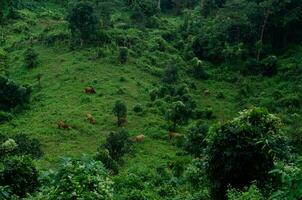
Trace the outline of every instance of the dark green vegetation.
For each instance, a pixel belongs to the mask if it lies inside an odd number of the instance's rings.
[[[0,0],[0,199],[55,200],[61,199],[118,200],[300,200],[302,196],[302,99],[302,47],[302,0],[133,0],[94,0],[89,2],[73,0]]]

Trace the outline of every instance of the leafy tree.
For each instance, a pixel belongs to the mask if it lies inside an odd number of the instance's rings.
[[[116,132],[112,132],[108,135],[106,139],[106,143],[103,144],[102,147],[108,150],[111,158],[115,160],[117,160],[121,158],[124,154],[128,152],[130,148],[130,144],[129,135],[127,131],[123,129],[121,129]]]
[[[87,2],[82,1],[75,3],[75,4],[71,9],[67,17],[73,38],[81,40],[80,41],[82,45],[83,41],[88,42],[92,41],[96,39],[99,31],[99,19],[96,14],[93,5]]]
[[[200,123],[202,122],[198,122],[197,124],[189,128],[187,135],[187,140],[185,144],[185,149],[190,153],[195,155],[196,156],[201,156],[204,151],[204,150],[206,147],[206,143],[205,139],[208,133],[209,129],[210,128],[206,125]]]
[[[27,193],[31,193],[35,191],[37,189],[38,185],[38,172],[34,165],[32,161],[29,157],[9,157],[3,161],[3,167],[1,171],[0,172],[0,185],[3,186],[7,186],[11,189],[12,193],[17,195],[20,197],[25,197]]]
[[[31,47],[27,49],[24,53],[24,62],[26,67],[30,69],[31,69],[37,66],[38,64],[38,60],[37,62],[38,57],[38,53]]]
[[[33,200],[54,200],[63,199],[70,200],[74,199],[101,200],[113,200],[113,183],[107,172],[104,168],[101,162],[96,161],[89,157],[83,157],[80,159],[75,159],[65,158],[59,169],[55,172],[51,172],[40,192],[36,195],[28,199]]]
[[[171,131],[176,131],[177,126],[178,124],[186,122],[188,119],[187,113],[188,111],[186,105],[181,101],[175,101],[177,102],[173,102],[170,108],[167,110],[166,115],[166,119],[172,122]]]
[[[235,189],[230,189],[228,190],[227,199],[230,200],[265,200],[264,196],[262,195],[260,191],[257,187],[257,186],[253,184],[250,187],[243,191],[238,191]]]
[[[0,102],[0,109],[3,110],[8,111],[13,108],[15,108],[18,106],[24,106],[25,104],[29,103],[30,99],[31,92],[30,88],[25,86],[21,86],[17,84],[13,81],[3,76],[0,76],[0,97],[1,95]]]
[[[114,106],[113,108],[113,112],[114,114],[117,118],[117,123],[118,127],[124,126],[122,125],[124,124],[127,117],[127,106],[125,102],[121,100],[117,100],[119,101],[116,101]]]
[[[250,185],[252,181],[256,181],[260,184],[265,184],[266,181],[270,180],[269,172],[274,168],[274,160],[281,157],[282,153],[287,152],[287,149],[279,132],[281,123],[279,118],[267,112],[267,110],[259,108],[252,108],[252,109],[241,112],[239,117],[222,125],[216,129],[215,134],[212,135],[212,139],[207,151],[207,166],[206,170],[212,187],[212,197],[215,199],[225,199],[226,190],[229,185],[236,189],[242,189],[242,188]]]

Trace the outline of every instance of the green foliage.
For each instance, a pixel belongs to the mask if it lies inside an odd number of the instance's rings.
[[[129,152],[130,148],[130,144],[129,135],[127,131],[123,129],[120,129],[116,132],[112,132],[107,136],[106,141],[102,146],[104,148],[108,150],[109,152],[110,157],[115,160],[117,160],[121,158],[125,153]]]
[[[241,189],[251,183],[251,181],[257,181],[262,184],[270,179],[269,172],[274,166],[274,160],[280,156],[280,153],[286,151],[287,149],[283,147],[283,143],[279,132],[281,123],[279,118],[269,113],[264,109],[258,108],[252,108],[252,109],[241,112],[239,117],[218,127],[212,137],[211,143],[208,148],[207,153],[207,169],[206,169],[212,188],[212,195],[214,199],[223,199],[224,194],[226,194],[227,186],[230,185],[235,188]]]
[[[81,1],[76,3],[75,3],[69,12],[67,19],[68,20],[72,35],[75,40],[79,39],[81,42],[91,42],[97,39],[97,37],[99,30],[99,19],[96,14],[92,4],[88,2]]]
[[[10,138],[7,137],[2,135],[1,136],[3,142],[0,149],[1,154],[0,159],[3,159],[9,156],[29,156],[34,159],[40,158],[44,153],[42,149],[41,143],[36,139],[32,139],[27,136],[28,135],[22,134],[17,134]]]
[[[204,67],[204,63],[197,58],[194,58],[192,61],[192,69],[190,71],[192,75],[196,78],[201,79],[206,79],[210,76],[209,75],[206,71]]]
[[[37,67],[38,63],[38,53],[31,47],[32,48],[28,48],[24,53],[24,59],[25,67],[29,69],[31,69],[35,67]]]
[[[106,169],[108,169],[113,174],[117,174],[118,172],[118,165],[116,161],[112,159],[110,155],[108,150],[107,149],[99,148],[95,156],[95,160],[100,161],[102,162]]]
[[[276,200],[281,200],[283,199],[288,200],[292,200],[301,199],[302,197],[302,189],[301,191],[302,185],[302,176],[301,159],[297,159],[299,160],[295,163],[291,163],[285,164],[281,162],[278,163],[276,169],[272,170],[271,173],[278,176],[281,182],[281,187],[271,195],[269,199]]]
[[[137,113],[141,113],[143,110],[143,106],[141,104],[137,104],[133,107],[133,111]]]
[[[119,61],[121,64],[125,64],[126,63],[128,59],[128,53],[129,55],[128,50],[126,47],[120,47],[119,50]]]
[[[0,97],[1,95],[0,102],[0,109],[6,111],[8,111],[18,106],[23,106],[28,103],[29,103],[31,92],[30,88],[18,85],[13,81],[3,76],[0,76]]]
[[[203,124],[200,122],[197,123],[197,124],[190,127],[186,136],[187,141],[186,139],[185,147],[186,151],[198,157],[199,156],[201,156],[204,151],[204,150],[206,147],[206,142],[205,140],[207,136],[209,129],[209,127],[208,126]]]
[[[50,177],[49,182],[45,184],[42,188],[41,192],[34,196],[29,198],[31,200],[54,200],[63,199],[69,200],[73,199],[102,200],[113,200],[113,183],[107,172],[104,168],[101,162],[96,161],[89,157],[84,157],[80,159],[73,159],[65,158],[59,169],[55,172],[51,173],[49,177]]]
[[[188,119],[188,114],[187,116],[188,111],[186,105],[181,101],[175,101],[177,102],[173,102],[170,108],[167,110],[166,115],[166,119],[172,122],[172,125],[170,129],[172,131],[176,131],[177,125],[177,124],[181,123],[185,123]]]
[[[164,72],[162,79],[163,82],[169,84],[173,84],[177,82],[178,80],[178,69],[175,65],[171,65],[167,67]]]
[[[252,184],[249,188],[242,192],[235,189],[229,189],[227,194],[228,200],[265,200],[264,196],[263,196],[259,190],[256,185]]]
[[[25,197],[27,193],[31,193],[35,191],[37,189],[38,185],[38,172],[35,167],[32,161],[29,157],[9,157],[3,161],[3,167],[1,171],[0,172],[0,185],[2,186],[6,186],[10,188],[13,194],[15,194],[21,197]]]
[[[6,122],[11,120],[13,118],[12,114],[7,112],[1,111],[0,112],[0,123]]]

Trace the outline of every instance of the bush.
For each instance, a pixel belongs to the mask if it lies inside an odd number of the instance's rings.
[[[127,131],[123,129],[121,129],[116,132],[112,132],[108,135],[106,139],[106,143],[102,145],[102,147],[108,150],[110,155],[112,159],[117,160],[121,158],[125,153],[129,152],[130,148],[130,144],[129,135]]]
[[[59,169],[55,172],[51,172],[48,178],[50,180],[43,187],[40,193],[39,193],[34,197],[28,198],[31,200],[43,200],[66,199],[76,199],[99,200],[113,200],[113,183],[110,177],[107,172],[104,168],[101,162],[96,161],[89,157],[84,157],[80,159],[73,159],[65,158]]]
[[[268,56],[268,57],[264,59],[261,62],[263,70],[262,68],[262,74],[265,76],[272,76],[276,74],[277,74],[278,71],[277,66],[277,62],[278,60],[276,56]]]
[[[128,58],[128,48],[126,47],[120,47],[119,50],[119,60],[121,64],[125,64],[127,62]]]
[[[7,122],[5,121],[10,121],[13,117],[11,113],[0,111],[0,123]]]
[[[190,153],[198,157],[199,156],[201,156],[204,151],[204,150],[206,147],[206,142],[205,140],[207,136],[209,129],[210,128],[206,125],[202,124],[199,122],[197,124],[189,128],[186,138],[185,149]]]
[[[7,158],[5,157],[12,156],[29,156],[32,158],[40,158],[44,153],[42,149],[41,144],[37,139],[31,139],[27,137],[29,136],[22,134],[18,134],[14,136],[10,138],[9,138],[5,136],[1,136],[2,138],[0,141],[0,143],[2,139],[2,144],[0,149],[1,153],[0,159]]]
[[[38,172],[35,167],[32,161],[29,157],[10,157],[6,159],[5,159],[3,163],[3,168],[0,172],[0,185],[3,186],[7,186],[11,189],[12,193],[17,195],[20,197],[25,197],[27,193],[31,193],[35,191],[37,189],[38,185]]]
[[[17,147],[13,153],[15,154],[13,155],[28,155],[32,157],[33,158],[38,158],[42,157],[44,153],[42,149],[42,146],[39,140],[29,138],[27,135],[23,134],[18,134],[12,137],[12,139],[16,142],[17,146]]]
[[[17,84],[13,81],[3,76],[0,76],[0,97],[1,95],[0,104],[0,110],[9,111],[9,110],[18,106],[23,106],[28,103],[30,99],[31,91],[29,87],[21,86]]]
[[[265,200],[264,196],[263,196],[259,190],[256,185],[251,185],[250,187],[241,192],[242,191],[238,191],[235,189],[229,189],[227,194],[228,200]]]
[[[38,54],[36,52],[33,48],[28,48],[24,53],[24,59],[25,67],[29,69],[31,69],[35,67],[37,67],[38,63],[37,58],[38,58]]]
[[[133,107],[133,111],[137,113],[139,113],[143,111],[143,108],[141,104],[137,104]]]
[[[104,164],[105,168],[112,172],[112,174],[117,174],[118,172],[118,165],[116,161],[112,159],[110,155],[108,150],[107,149],[99,148],[96,155],[95,156],[95,160],[100,161]]]
[[[275,159],[280,158],[281,153],[288,151],[283,145],[283,140],[279,132],[281,123],[279,118],[267,112],[267,110],[259,108],[252,108],[252,109],[241,112],[239,117],[222,125],[216,129],[211,139],[211,141],[207,149],[207,166],[206,171],[212,186],[212,195],[214,199],[224,199],[228,185],[229,185],[236,189],[242,189],[247,186],[253,181],[256,181],[263,186],[270,178],[269,171],[273,169]]]

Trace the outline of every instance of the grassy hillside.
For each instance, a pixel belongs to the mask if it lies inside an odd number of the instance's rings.
[[[117,131],[116,118],[112,112],[115,101],[121,99],[127,103],[128,111],[127,123],[125,127],[131,137],[143,134],[147,138],[142,142],[134,143],[131,152],[126,154],[119,166],[121,172],[113,178],[118,183],[134,172],[147,182],[143,187],[152,194],[145,194],[147,199],[172,199],[172,196],[189,196],[192,189],[183,180],[178,182],[170,194],[162,194],[161,189],[170,185],[158,186],[147,185],[152,181],[148,174],[156,175],[158,168],[163,165],[171,173],[176,162],[182,162],[185,167],[193,160],[193,156],[186,153],[177,144],[176,140],[169,140],[168,124],[165,116],[164,105],[159,101],[150,101],[150,91],[163,85],[162,76],[166,67],[171,64],[179,66],[180,79],[176,85],[186,84],[198,110],[212,109],[214,117],[197,119],[203,123],[214,127],[238,116],[238,112],[254,106],[266,107],[282,119],[284,124],[282,130],[291,138],[290,143],[294,145],[295,152],[301,153],[301,103],[301,47],[297,45],[291,47],[279,57],[278,64],[280,71],[277,75],[270,77],[259,75],[243,75],[235,70],[238,64],[213,64],[205,62],[210,78],[205,80],[196,79],[188,72],[191,66],[190,61],[186,60],[181,48],[177,48],[176,42],[167,40],[167,35],[177,33],[185,21],[182,15],[163,14],[158,19],[158,27],[147,28],[132,23],[128,11],[120,10],[112,15],[112,26],[100,31],[111,40],[101,45],[77,46],[72,45],[66,17],[67,10],[56,4],[48,3],[40,3],[32,9],[25,8],[18,11],[20,18],[11,20],[0,28],[0,35],[6,41],[0,44],[0,48],[7,52],[8,67],[0,70],[17,83],[30,85],[32,89],[31,103],[24,109],[14,113],[13,119],[0,125],[0,133],[10,136],[23,133],[40,141],[45,154],[42,158],[36,161],[39,170],[44,171],[58,168],[61,157],[65,156],[76,157],[86,154],[93,156],[111,131]],[[31,44],[38,55],[38,67],[28,70],[24,65],[24,53]],[[119,64],[119,46],[129,46],[129,59],[126,64]],[[187,128],[196,122],[196,119],[190,119],[188,123],[177,128],[177,132],[183,135],[187,135]],[[71,126],[70,130],[58,130],[58,123],[61,119]],[[84,88],[90,86],[96,89],[96,94],[86,94]],[[90,124],[87,120],[87,114],[92,114],[96,120],[96,125]],[[115,199],[124,199],[125,191],[118,191]],[[143,111],[137,114],[133,109],[138,104],[142,105]],[[38,74],[42,76],[40,85],[37,78]]]

